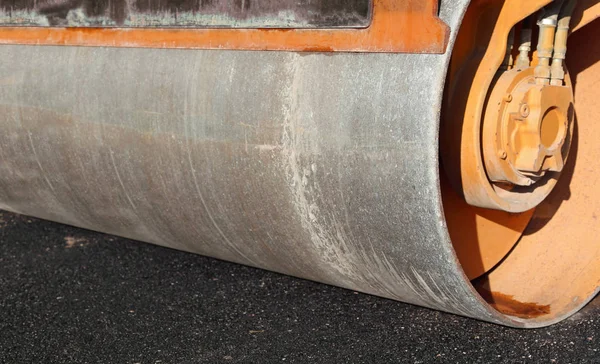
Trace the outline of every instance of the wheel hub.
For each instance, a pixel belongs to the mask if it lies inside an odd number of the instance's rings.
[[[530,187],[532,193],[545,196],[549,194],[553,184],[541,183],[546,179],[555,178],[557,173],[561,172],[567,159],[572,137],[573,119],[573,92],[570,85],[556,86],[536,84],[533,69],[529,68],[525,70],[513,70],[506,72],[499,77],[489,100],[483,124],[483,151],[486,170],[491,183],[526,187]]]

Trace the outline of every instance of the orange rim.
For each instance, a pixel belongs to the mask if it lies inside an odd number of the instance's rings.
[[[503,22],[489,21],[497,18],[511,2],[499,0],[480,0],[472,3],[465,18],[450,68],[444,113],[446,117],[442,126],[441,152],[444,159],[441,187],[446,218],[451,239],[463,269],[485,301],[501,313],[528,327],[537,327],[554,323],[575,312],[595,295],[600,285],[600,224],[600,195],[596,187],[600,181],[598,172],[600,156],[600,125],[597,121],[600,110],[597,101],[597,84],[600,80],[600,43],[594,35],[600,33],[600,19],[583,27],[598,16],[598,6],[584,0],[575,14],[589,14],[585,16],[574,15],[572,24],[577,31],[570,37],[567,61],[575,98],[576,124],[569,159],[562,176],[549,196],[534,210],[516,214],[473,207],[458,192],[486,175],[484,165],[473,158],[475,148],[480,150],[482,110],[492,79],[502,63],[505,47],[496,46],[491,42],[493,30],[486,28],[486,23],[496,27]],[[505,40],[514,23],[510,22],[502,33]],[[494,62],[484,60],[495,49],[497,53]],[[486,71],[491,82],[483,79]],[[470,147],[473,153],[464,157]],[[476,133],[471,129],[473,125],[478,128]],[[534,52],[533,63],[537,59]]]
[[[477,278],[491,269],[507,255],[517,242],[533,215],[533,210],[517,214],[474,207],[455,191],[478,188],[481,184],[489,185],[480,153],[480,128],[484,102],[496,71],[500,66],[505,54],[508,33],[515,24],[547,4],[551,0],[539,0],[524,3],[518,0],[479,0],[473,1],[468,9],[458,36],[449,71],[444,108],[444,121],[442,125],[441,148],[444,169],[441,184],[445,213],[449,231],[456,253],[469,280]]]

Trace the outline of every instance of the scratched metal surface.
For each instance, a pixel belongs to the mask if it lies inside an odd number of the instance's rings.
[[[284,28],[345,27],[366,27],[370,24],[372,0],[189,0],[5,0],[0,0],[0,25],[31,26],[108,27],[114,26],[135,27],[188,27],[267,28],[271,27]]]
[[[450,50],[444,55],[372,54],[303,54],[279,52],[256,52],[4,46],[0,55],[0,157],[0,208],[7,210],[237,262],[458,314],[513,326],[532,325],[499,315],[481,300],[460,269],[447,234],[439,189],[438,132],[442,92]],[[441,17],[456,31],[468,1],[442,1]]]

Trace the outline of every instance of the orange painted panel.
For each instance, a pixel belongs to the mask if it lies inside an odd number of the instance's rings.
[[[373,20],[369,27],[361,29],[204,29],[96,28],[4,27],[0,27],[0,44],[61,45],[123,47],[206,49],[257,50],[315,52],[379,52],[402,53],[445,53],[449,35],[449,27],[436,16],[438,4],[438,0],[373,0]]]

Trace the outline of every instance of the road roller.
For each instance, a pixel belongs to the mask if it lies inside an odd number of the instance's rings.
[[[600,0],[0,0],[0,209],[243,264],[507,326],[529,328],[549,326],[574,314],[598,293],[600,280],[600,100]]]

